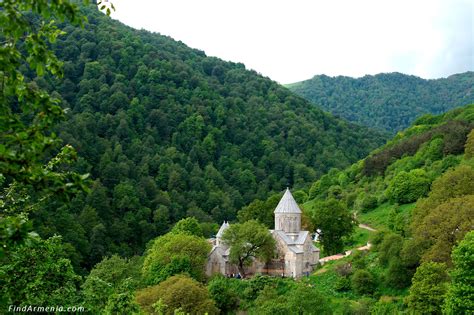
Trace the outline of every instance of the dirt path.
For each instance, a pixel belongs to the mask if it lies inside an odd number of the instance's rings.
[[[329,261],[338,260],[348,256],[351,255],[354,250],[353,248],[353,250],[349,250],[347,251],[343,254],[339,254],[325,257],[320,259],[319,262],[322,265],[327,262]],[[356,248],[354,249],[356,250],[365,251],[370,249],[372,245],[369,243],[367,243],[367,245]]]
[[[368,250],[371,248],[371,244],[367,242],[367,245],[363,246],[350,250],[347,251],[343,254],[339,254],[325,257],[320,259],[319,261],[321,265],[329,261],[338,260],[348,256],[355,250],[359,250],[364,251]],[[365,224],[362,224],[362,223],[357,226],[363,229],[365,229],[372,232],[376,232],[377,230]],[[323,269],[319,271],[321,272],[320,273],[324,272]]]
[[[360,228],[368,230],[374,232],[378,231],[377,230],[365,224],[362,224],[362,223],[358,225]]]

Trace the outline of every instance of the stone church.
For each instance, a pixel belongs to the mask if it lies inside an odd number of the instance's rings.
[[[288,188],[274,211],[275,219],[274,230],[269,230],[276,242],[276,257],[269,262],[265,263],[255,260],[252,265],[246,268],[247,275],[256,274],[266,274],[278,276],[295,277],[300,277],[310,273],[319,260],[319,249],[314,246],[310,232],[301,230],[301,216],[302,212],[292,195]],[[229,227],[229,223],[224,222],[217,233],[216,238],[211,240],[213,247],[208,257],[206,272],[209,275],[216,273],[220,273],[225,275],[238,274],[238,268],[229,262],[229,257],[230,249],[226,244],[222,242],[222,236],[225,230]]]

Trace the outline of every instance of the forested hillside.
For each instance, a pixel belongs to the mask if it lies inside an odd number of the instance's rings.
[[[336,205],[355,215],[359,223],[366,224],[378,231],[374,232],[358,228],[352,235],[336,238],[337,252],[363,244],[369,239],[373,246],[370,252],[359,252],[325,267],[314,278],[314,284],[322,289],[340,309],[355,311],[361,309],[371,313],[427,313],[466,314],[473,311],[472,299],[473,285],[467,283],[472,275],[465,267],[471,266],[474,249],[471,236],[466,236],[474,227],[474,104],[437,116],[426,115],[420,118],[409,128],[401,132],[384,146],[374,151],[366,158],[344,170],[332,170],[314,183],[309,191],[309,197],[304,206],[307,216],[316,219],[333,212],[327,205]],[[322,239],[322,250],[331,254],[335,242],[325,244]],[[334,233],[334,222],[331,229],[315,225],[323,229],[322,235]]]
[[[208,224],[235,219],[237,210],[257,198],[262,199],[289,186],[302,189],[332,167],[344,167],[366,155],[370,150],[383,143],[383,137],[376,132],[334,118],[272,81],[246,69],[244,65],[225,62],[161,35],[132,29],[104,15],[93,8],[85,8],[89,23],[83,28],[62,24],[65,34],[52,46],[59,59],[64,61],[64,78],[58,80],[48,77],[34,78],[35,83],[62,99],[62,106],[68,109],[67,120],[57,128],[58,135],[77,150],[79,158],[76,168],[79,173],[90,173],[93,180],[92,192],[59,209],[53,203],[36,214],[35,221],[42,236],[49,236],[58,233],[74,246],[75,263],[82,262],[87,269],[105,255],[116,253],[127,255],[141,253],[149,239],[166,232],[173,223],[188,215]]]
[[[378,134],[327,115],[268,79],[245,70],[243,66],[220,61],[161,36],[127,28],[98,13],[95,5],[85,10],[91,23],[82,30],[84,20],[76,1],[12,0],[1,3],[0,18],[2,25],[0,123],[0,312],[123,314],[449,314],[473,314],[474,210],[474,104],[439,116],[426,115],[364,159],[346,168],[347,164],[381,140]],[[258,275],[251,278],[207,277],[204,271],[211,247],[208,238],[217,220],[237,218],[221,237],[230,247],[229,259],[245,272],[245,262],[274,257],[275,243],[266,225],[271,226],[274,207],[285,184],[291,185],[303,211],[302,227],[317,234],[322,255],[340,252],[366,243],[368,237],[374,246],[368,251],[356,252],[318,268],[313,274],[299,279]],[[56,42],[61,32],[50,17],[71,22],[60,26],[70,34]],[[61,63],[50,50],[52,46],[65,61],[65,77],[61,79]],[[373,226],[357,226],[357,221]]]
[[[445,78],[433,80],[427,80],[414,76],[406,75],[399,73],[390,73],[365,76],[357,79],[343,76],[331,77],[324,75],[318,75],[308,80],[287,85],[290,90],[335,115],[363,125],[394,133],[407,127],[418,117],[425,114],[440,114],[453,108],[474,103],[474,72],[466,72]]]

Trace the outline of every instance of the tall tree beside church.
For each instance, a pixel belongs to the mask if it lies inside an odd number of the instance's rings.
[[[351,235],[355,226],[355,220],[345,205],[341,202],[335,199],[329,199],[329,200],[317,202],[312,209],[309,209],[314,227],[318,230],[320,230],[319,235],[319,239],[322,245],[324,251],[328,254],[333,254],[341,252],[343,248],[343,237]]]
[[[230,246],[230,261],[238,266],[239,271],[243,278],[245,276],[245,267],[251,264],[254,259],[259,259],[263,261],[268,261],[273,257],[275,250],[275,241],[267,228],[256,220],[250,220],[243,223],[230,225],[224,232],[222,238],[223,242]]]

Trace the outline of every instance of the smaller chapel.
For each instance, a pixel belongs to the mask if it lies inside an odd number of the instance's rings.
[[[302,212],[288,188],[287,189],[274,211],[275,219],[274,230],[269,230],[276,242],[276,257],[269,262],[265,263],[255,260],[253,264],[247,268],[247,274],[264,274],[297,278],[309,274],[313,269],[319,260],[319,249],[314,246],[311,235],[308,231],[301,231],[301,218]],[[229,262],[230,249],[226,244],[222,242],[222,236],[225,230],[229,227],[229,223],[224,222],[216,235],[216,238],[211,240],[213,247],[208,257],[206,272],[209,276],[215,273],[220,273],[225,275],[238,274],[238,268]]]

